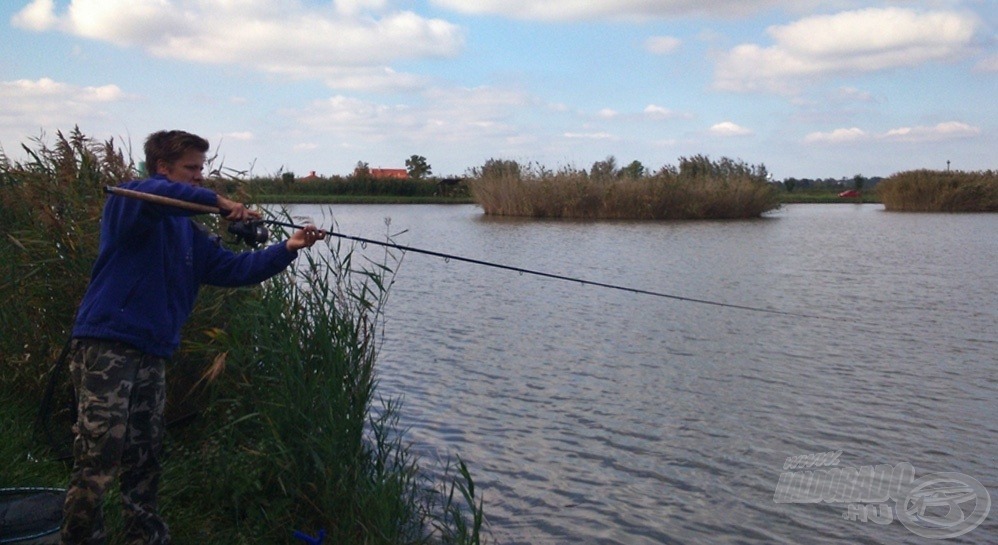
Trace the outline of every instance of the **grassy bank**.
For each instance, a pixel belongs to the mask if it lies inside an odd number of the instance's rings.
[[[252,202],[262,204],[470,204],[474,202],[470,197],[418,196],[370,195],[334,195],[312,194],[285,193],[281,194],[257,194],[251,195]]]
[[[472,197],[488,215],[594,219],[726,219],[756,217],[779,206],[777,191],[766,179],[765,167],[749,165],[728,159],[713,161],[701,155],[690,158],[682,158],[678,168],[666,166],[653,175],[635,175],[615,168],[612,158],[596,164],[591,171],[564,169],[555,173],[540,167],[523,166],[513,161],[492,160],[474,171],[469,186]]]
[[[467,469],[460,461],[433,473],[443,477],[432,481],[413,453],[399,424],[401,405],[395,400],[378,401],[376,364],[384,304],[396,261],[387,252],[382,260],[360,269],[349,246],[335,245],[327,253],[304,252],[291,271],[254,288],[235,290],[205,288],[185,332],[183,345],[168,369],[168,422],[188,424],[169,428],[160,506],[178,543],[229,544],[297,543],[291,533],[298,529],[314,535],[324,528],[331,543],[476,543],[482,540],[483,508]],[[34,142],[31,161],[21,164],[0,157],[0,264],[0,325],[4,332],[0,340],[0,414],[4,441],[0,451],[0,486],[66,486],[69,467],[52,459],[68,446],[70,388],[63,375],[53,400],[54,446],[32,431],[34,416],[42,398],[43,383],[68,334],[96,252],[103,186],[134,176],[132,165],[110,142],[96,143],[75,131],[50,147]],[[113,494],[107,505],[114,544],[121,541]],[[211,218],[201,217],[212,229],[220,228]]]
[[[847,198],[839,197],[837,192],[788,192],[784,191],[779,193],[779,199],[782,204],[811,204],[854,203],[879,203],[880,200],[875,191],[869,191],[863,192],[861,198]]]
[[[981,171],[977,172],[916,170],[895,174],[880,183],[878,187],[878,195],[888,211],[934,212],[998,212],[998,171]]]

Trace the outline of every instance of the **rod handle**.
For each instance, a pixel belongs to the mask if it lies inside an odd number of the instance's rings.
[[[104,188],[105,193],[131,198],[134,198],[157,204],[176,207],[201,213],[216,214],[223,213],[218,207],[189,202],[144,192],[106,185]]]

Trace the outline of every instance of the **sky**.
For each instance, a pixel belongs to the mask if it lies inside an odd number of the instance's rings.
[[[697,154],[766,166],[775,179],[883,176],[912,169],[998,170],[998,0],[7,0],[0,7],[0,146],[11,159],[23,160],[22,145],[79,127],[84,134],[102,141],[113,137],[138,163],[147,134],[163,129],[186,129],[210,140],[217,167],[251,176],[349,174],[360,161],[374,168],[403,168],[411,155],[424,156],[436,176],[462,175],[494,158],[549,168],[582,168],[612,156],[620,166],[638,160],[651,171]]]

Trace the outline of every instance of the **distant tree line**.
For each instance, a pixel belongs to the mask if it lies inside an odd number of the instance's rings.
[[[792,177],[786,178],[780,183],[787,192],[801,191],[804,192],[813,192],[840,191],[844,189],[871,190],[875,188],[884,178],[879,176],[871,177],[866,177],[858,174],[850,178],[845,177],[841,178],[798,178]]]

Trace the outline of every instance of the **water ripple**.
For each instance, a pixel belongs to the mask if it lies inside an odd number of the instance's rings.
[[[342,231],[376,238],[386,214],[412,238],[401,243],[594,280],[733,303],[819,315],[830,319],[810,320],[654,299],[413,256],[406,258],[389,303],[379,369],[381,395],[403,397],[402,415],[418,453],[444,458],[457,453],[470,464],[497,541],[509,544],[607,544],[680,543],[754,544],[923,543],[898,522],[884,526],[844,518],[845,504],[776,504],[773,497],[787,456],[839,450],[841,466],[911,463],[919,473],[954,470],[976,478],[993,491],[998,484],[994,446],[998,440],[998,289],[998,216],[890,214],[873,205],[788,206],[765,220],[742,222],[550,222],[485,218],[473,207],[336,207]],[[994,514],[982,527],[951,542],[989,544],[998,531]]]

